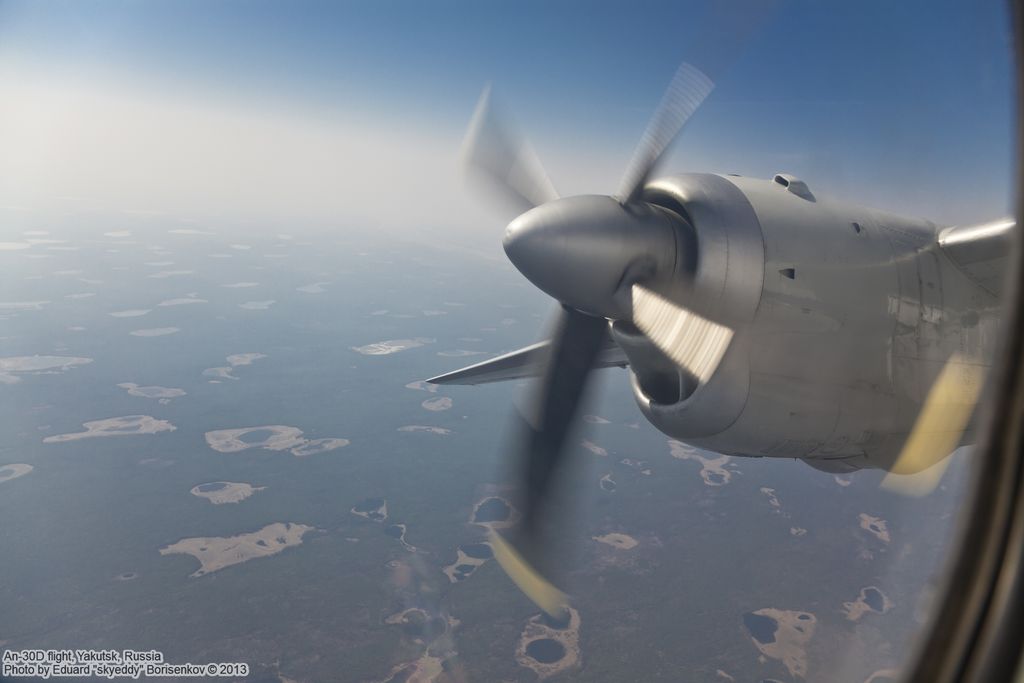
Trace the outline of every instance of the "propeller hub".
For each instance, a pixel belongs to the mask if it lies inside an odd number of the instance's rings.
[[[676,267],[677,255],[676,228],[681,219],[674,213],[650,204],[639,202],[624,204],[609,196],[585,195],[551,201],[525,212],[509,224],[503,242],[506,254],[519,271],[537,287],[564,304],[590,314],[613,319],[630,319],[632,312],[630,289],[635,282],[647,283],[672,277]]]

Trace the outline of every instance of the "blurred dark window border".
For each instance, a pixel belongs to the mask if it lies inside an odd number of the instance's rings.
[[[1024,0],[1009,0],[1009,7],[1016,71],[1016,241],[1008,262],[1004,342],[988,388],[984,436],[979,444],[975,480],[958,533],[949,569],[937,594],[934,617],[924,631],[902,680],[917,683],[1024,681],[1021,658],[1024,641],[1024,440],[1024,304],[1024,255],[1020,237],[1024,219],[1024,39]]]

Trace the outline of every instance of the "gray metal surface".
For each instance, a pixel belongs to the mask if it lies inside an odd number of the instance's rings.
[[[1004,284],[1005,259],[1011,247],[1011,239],[1015,224],[1014,219],[1003,219],[986,224],[951,227],[943,230],[939,233],[938,242],[941,249],[969,278],[992,294],[1001,295]]]
[[[716,377],[706,386],[673,405],[653,402],[637,380],[632,383],[639,407],[661,431],[703,447],[728,454],[844,460],[843,467],[890,467],[914,423],[928,390],[944,365],[955,353],[985,367],[991,361],[998,332],[998,300],[951,262],[937,242],[938,228],[930,222],[899,217],[855,206],[809,198],[775,181],[728,177],[755,212],[764,251],[762,267],[748,266],[747,273],[763,274],[761,283],[742,278],[732,266],[738,249],[756,254],[756,239],[743,240],[723,226],[716,193],[689,188],[690,176],[652,182],[648,198],[678,197],[700,239],[699,255],[710,274],[704,281],[698,277],[676,296],[688,305],[713,306],[702,289],[717,282],[719,317],[733,320],[737,336]],[[631,357],[634,375],[642,376],[641,361]],[[741,316],[756,298],[752,319]],[[975,239],[1002,239],[989,233],[976,233]],[[718,221],[713,230],[702,217],[707,214]],[[746,398],[737,409],[738,395]]]
[[[644,416],[663,433],[729,455],[800,458],[825,471],[839,472],[864,467],[892,468],[934,382],[950,358],[984,369],[991,363],[1000,330],[998,293],[1012,222],[943,229],[929,222],[819,198],[804,181],[782,173],[769,180],[692,173],[661,179],[646,185],[642,201],[624,205],[611,197],[585,196],[555,200],[528,211],[510,224],[504,243],[511,261],[538,287],[565,304],[614,321],[609,330],[618,350],[602,352],[600,366],[629,364],[633,393]],[[679,306],[734,330],[732,342],[714,373],[702,384],[679,368],[631,322],[630,286],[639,283]],[[476,383],[531,376],[540,369],[543,343],[431,380],[446,383]],[[973,436],[969,427],[960,443],[969,443]]]
[[[677,239],[679,217],[651,204],[621,204],[609,196],[585,195],[555,200],[528,211],[511,222],[504,237],[504,248],[510,260],[533,284],[560,302],[588,313],[614,319],[630,319],[632,303],[630,285],[636,280],[672,283],[677,277],[676,264],[685,260],[685,254],[676,253],[684,247]]]

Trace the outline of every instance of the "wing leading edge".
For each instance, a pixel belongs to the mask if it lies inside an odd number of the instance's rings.
[[[960,270],[981,287],[995,296],[1001,296],[1005,271],[1006,257],[1010,252],[1015,224],[1014,219],[1007,218],[1001,220],[979,225],[959,226],[945,229],[939,233],[937,243],[941,250]]]
[[[543,341],[536,344],[457,370],[428,379],[427,383],[450,385],[474,385],[533,377],[541,375],[550,351],[550,341]],[[599,368],[612,367],[625,367],[629,364],[625,355],[619,347],[610,340],[599,353],[595,366]]]

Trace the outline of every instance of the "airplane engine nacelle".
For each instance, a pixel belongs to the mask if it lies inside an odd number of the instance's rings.
[[[732,342],[716,371],[703,386],[685,375],[629,322],[615,321],[610,332],[630,360],[633,395],[646,418],[665,434],[724,454],[811,459],[824,467],[889,467],[898,454],[937,375],[953,355],[990,359],[997,325],[996,299],[976,289],[936,246],[937,227],[928,221],[909,219],[852,205],[817,200],[804,183],[783,174],[769,180],[696,174],[661,179],[648,186],[643,199],[680,214],[677,244],[691,262],[677,261],[674,277],[650,285],[660,294],[734,331]]]
[[[765,259],[761,228],[752,206],[737,186],[719,175],[691,174],[662,179],[647,186],[643,199],[681,215],[678,253],[688,255],[689,262],[677,263],[674,277],[652,285],[653,289],[699,314],[738,331],[750,326],[760,301]],[[726,430],[742,412],[749,390],[749,362],[744,335],[737,334],[712,378],[703,386],[680,370],[629,322],[615,321],[611,334],[630,360],[632,388],[639,407],[649,421],[665,434],[684,439],[712,436]]]

